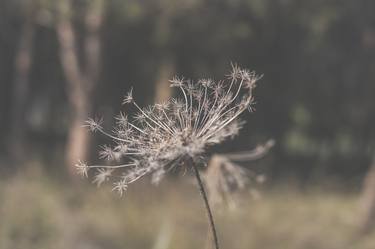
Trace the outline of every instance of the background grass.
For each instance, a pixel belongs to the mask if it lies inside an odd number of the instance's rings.
[[[109,187],[97,188],[88,184],[67,185],[43,174],[41,169],[35,168],[13,177],[1,180],[0,185],[0,249],[64,249],[68,248],[91,249],[101,248],[106,249],[177,249],[210,248],[207,222],[199,194],[188,175],[167,180],[156,188],[145,181],[132,185],[123,199],[111,192]],[[214,208],[222,248],[239,249],[347,249],[375,249],[375,233],[361,238],[356,235],[358,214],[357,194],[331,190],[307,188],[303,191],[293,187],[280,185],[261,190],[261,198],[255,199],[245,192],[240,195],[235,209],[228,210],[224,207]]]

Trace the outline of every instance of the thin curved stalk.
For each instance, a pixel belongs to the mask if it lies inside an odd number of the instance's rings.
[[[192,167],[193,167],[196,179],[197,179],[199,190],[203,199],[205,206],[205,207],[209,221],[209,223],[213,238],[213,242],[215,246],[215,249],[219,249],[219,245],[216,228],[215,225],[212,213],[208,200],[206,192],[204,188],[203,183],[200,176],[198,169],[194,163],[192,163]]]

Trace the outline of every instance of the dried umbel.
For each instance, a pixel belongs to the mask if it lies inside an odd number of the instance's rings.
[[[79,173],[87,177],[89,169],[96,169],[96,173],[93,181],[99,185],[111,178],[114,182],[113,189],[121,195],[126,191],[128,185],[148,174],[152,174],[152,181],[157,184],[167,172],[176,167],[183,165],[191,166],[194,171],[205,205],[212,232],[215,248],[219,249],[219,245],[215,226],[207,196],[196,164],[203,160],[204,152],[208,147],[219,143],[226,139],[236,136],[244,123],[237,118],[246,110],[252,111],[253,97],[253,90],[259,77],[253,72],[232,65],[232,70],[225,80],[216,82],[210,79],[204,79],[194,82],[175,77],[171,81],[171,87],[179,88],[182,98],[174,98],[166,102],[142,108],[136,103],[131,90],[125,97],[123,103],[127,105],[132,105],[139,111],[130,119],[122,113],[117,118],[117,124],[111,133],[103,129],[100,120],[88,120],[87,125],[91,131],[101,133],[113,140],[114,146],[104,146],[99,156],[106,159],[110,162],[123,162],[116,165],[88,165],[82,161],[76,165]]]
[[[246,167],[241,166],[239,163],[246,163],[253,162],[265,156],[274,145],[275,144],[274,140],[268,140],[265,144],[259,145],[254,149],[250,151],[222,154],[214,154],[209,161],[207,169],[204,175],[204,179],[211,204],[219,204],[226,203],[230,209],[234,209],[236,206],[233,196],[237,192],[244,190],[253,185],[262,184],[265,180],[265,176],[250,170]],[[254,198],[260,197],[256,189],[252,188],[250,192]]]
[[[181,98],[173,98],[166,102],[153,105],[146,108],[141,108],[134,99],[132,89],[125,97],[123,103],[127,105],[133,105],[138,111],[131,120],[122,112],[116,119],[118,123],[111,134],[103,129],[101,120],[88,120],[86,125],[92,132],[99,132],[110,138],[114,143],[113,147],[103,146],[100,157],[106,159],[110,162],[124,162],[116,165],[89,165],[84,162],[79,162],[76,166],[81,176],[87,176],[89,170],[96,169],[93,182],[99,185],[110,179],[114,181],[113,189],[122,195],[126,189],[128,185],[148,174],[152,174],[152,181],[155,183],[159,182],[165,173],[189,160],[196,161],[200,159],[206,148],[238,134],[243,122],[238,119],[239,115],[246,110],[252,110],[253,98],[252,92],[259,77],[255,73],[234,65],[227,79],[216,83],[210,79],[204,79],[194,82],[175,77],[171,81],[171,86],[179,89],[181,93]]]

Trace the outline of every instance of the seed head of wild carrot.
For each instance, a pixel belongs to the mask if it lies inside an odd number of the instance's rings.
[[[161,103],[142,108],[138,105],[133,96],[133,89],[124,98],[123,104],[132,105],[137,109],[137,113],[130,118],[122,113],[116,117],[116,125],[111,133],[103,129],[101,120],[90,119],[85,124],[92,132],[98,132],[110,138],[113,142],[113,146],[103,146],[99,157],[118,164],[110,165],[89,165],[84,162],[79,161],[76,166],[79,173],[86,178],[90,170],[96,170],[94,180],[99,185],[112,179],[114,183],[113,190],[123,194],[129,185],[147,174],[152,174],[152,182],[158,183],[168,171],[183,164],[187,159],[199,160],[207,148],[233,136],[237,135],[243,124],[239,117],[245,110],[252,110],[253,100],[253,91],[259,78],[254,72],[232,65],[232,69],[229,75],[224,80],[217,82],[211,79],[202,79],[195,82],[176,77],[170,80],[171,86],[177,88],[180,92],[180,96]]]

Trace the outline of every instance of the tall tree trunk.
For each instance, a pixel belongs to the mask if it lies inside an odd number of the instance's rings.
[[[26,132],[25,119],[27,99],[29,88],[30,74],[32,62],[32,57],[35,29],[35,20],[37,9],[36,2],[32,0],[26,8],[27,13],[21,32],[18,49],[16,53],[15,64],[15,72],[12,97],[13,107],[11,114],[10,146],[10,155],[13,162],[17,164],[22,163],[25,153],[25,134]]]
[[[99,0],[90,2],[84,16],[85,32],[85,36],[83,40],[83,49],[84,63],[81,64],[77,56],[78,52],[78,44],[71,18],[73,10],[72,1],[67,0],[58,2],[59,16],[57,27],[57,32],[60,45],[60,56],[61,62],[67,81],[67,92],[72,111],[72,117],[66,145],[66,161],[69,173],[73,176],[75,176],[74,164],[79,160],[86,160],[90,150],[90,136],[86,130],[82,128],[82,125],[92,113],[93,109],[91,101],[99,77],[100,67],[100,31],[103,19],[103,1]]]
[[[174,76],[175,72],[175,63],[173,55],[170,49],[171,48],[170,39],[173,32],[170,24],[171,18],[175,13],[169,9],[157,2],[155,2],[155,6],[153,6],[159,13],[155,27],[154,31],[155,41],[157,47],[160,52],[159,56],[160,58],[159,69],[156,81],[155,82],[155,88],[154,101],[157,103],[162,102],[168,100],[171,96],[173,92],[170,86],[169,80]]]
[[[365,178],[363,187],[362,194],[360,201],[360,209],[361,213],[360,222],[360,229],[361,234],[365,234],[372,230],[374,228],[375,224],[375,157],[373,158],[372,164]]]
[[[169,80],[174,76],[175,72],[175,68],[174,63],[170,57],[167,57],[162,60],[159,70],[159,72],[155,85],[155,93],[154,98],[156,103],[159,103],[167,100],[171,97],[172,93],[172,87],[171,89]]]

